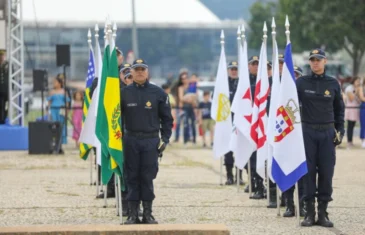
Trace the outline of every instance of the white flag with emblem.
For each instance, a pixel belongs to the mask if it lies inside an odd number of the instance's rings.
[[[232,123],[230,106],[229,93],[227,66],[225,53],[224,46],[222,46],[215,85],[212,102],[211,115],[212,119],[216,121],[215,127],[214,138],[214,142],[213,149],[215,158],[220,158],[225,154],[230,151],[230,142],[232,127]]]

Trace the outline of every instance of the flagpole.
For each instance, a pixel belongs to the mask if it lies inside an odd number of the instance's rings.
[[[91,151],[89,152],[90,156],[89,155],[90,163],[90,186],[93,185],[92,180],[93,179],[92,176],[92,158]],[[92,47],[92,42],[91,37],[92,37],[90,29],[89,28],[87,36],[88,38],[87,42],[88,42],[89,49],[93,48]]]
[[[112,37],[112,32],[111,25],[110,21],[109,16],[108,16],[106,24],[106,30],[105,28],[106,32],[105,38],[106,40],[108,36],[109,41],[111,41]],[[106,209],[107,205],[107,188],[108,184],[105,185],[104,200],[104,206]],[[106,46],[106,43],[105,44]]]
[[[249,198],[251,198],[252,191],[251,176],[251,169],[250,158],[252,157],[250,157],[247,163],[248,184],[249,188]],[[246,43],[245,30],[244,24],[242,24],[241,29],[241,42],[243,46],[245,42],[246,44],[247,42]]]
[[[238,26],[237,33],[237,49],[238,55],[237,53],[238,60],[236,61],[240,61],[240,54],[241,38],[241,33],[240,26]],[[239,176],[239,170],[237,166],[236,167],[236,175],[237,191],[238,194],[239,190],[239,185],[240,181]],[[234,131],[234,128],[233,129]]]
[[[270,189],[269,178],[267,168],[268,165],[266,160],[266,168],[265,166],[266,172],[266,190],[267,204],[269,207],[270,199]],[[267,30],[268,32],[267,28],[266,21],[264,22],[263,33],[263,39],[265,46],[266,48],[267,46]]]
[[[271,24],[272,29],[272,33],[273,47],[273,53],[272,58],[275,58],[276,58],[276,53],[275,49],[276,45],[276,25],[274,17],[273,16],[272,22],[272,26]],[[280,198],[280,192],[278,187],[276,184],[276,194],[277,212],[277,216],[281,216],[280,206],[279,202]],[[272,68],[276,69],[275,68],[275,63],[277,63],[276,59],[275,60],[273,59],[272,62]],[[272,169],[267,169],[270,170]]]
[[[298,182],[296,182],[295,187],[295,195],[294,200],[295,198],[294,204],[295,202],[295,212],[299,226],[300,226],[300,219],[299,202],[299,193]],[[285,26],[286,30],[285,32],[286,36],[287,44],[290,43],[290,32],[289,28],[290,26],[288,18],[288,15],[286,15]]]
[[[95,146],[96,152],[95,150],[96,167],[97,176],[96,177],[96,196],[98,196],[99,192],[99,182],[100,184],[99,177],[99,167],[97,161],[97,154],[96,154],[98,150],[97,150]],[[99,31],[98,24],[96,24],[95,27],[95,50],[93,51],[96,51],[97,44],[99,43]],[[96,70],[95,73],[95,77],[98,76],[99,72],[98,70],[100,65],[97,64],[97,66],[95,66]],[[99,63],[97,62],[99,61],[95,60],[96,63]],[[102,78],[97,78],[100,79]],[[90,98],[92,98],[91,96]]]
[[[223,157],[224,156],[220,157],[220,184],[222,187],[223,183],[222,175],[223,161]],[[224,46],[224,33],[222,29],[220,37],[221,41],[220,40],[221,47],[221,51]]]

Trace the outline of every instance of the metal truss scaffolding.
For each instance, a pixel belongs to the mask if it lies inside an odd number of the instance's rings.
[[[24,126],[24,93],[23,89],[24,81],[24,43],[23,32],[22,9],[22,0],[8,0],[8,10],[7,8],[8,16],[8,36],[7,40],[8,46],[9,72],[9,103],[8,116],[10,124]]]

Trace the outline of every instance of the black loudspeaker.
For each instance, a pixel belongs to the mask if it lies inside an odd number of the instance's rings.
[[[33,90],[34,92],[39,91],[47,91],[48,89],[48,75],[46,70],[33,70]]]
[[[28,139],[29,144],[28,153],[31,154],[51,154],[58,151],[57,150],[60,140],[62,133],[62,125],[60,122],[42,121],[37,122],[29,122],[29,126]]]
[[[57,66],[70,66],[70,45],[56,45],[57,64]]]

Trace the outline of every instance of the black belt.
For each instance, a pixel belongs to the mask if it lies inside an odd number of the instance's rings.
[[[313,128],[311,129],[318,130],[327,130],[333,128],[334,128],[334,123],[322,124],[315,124],[303,123],[301,124],[305,127]]]
[[[159,133],[157,132],[152,132],[148,133],[144,132],[135,132],[127,131],[125,132],[126,136],[131,136],[139,138],[159,138]]]

